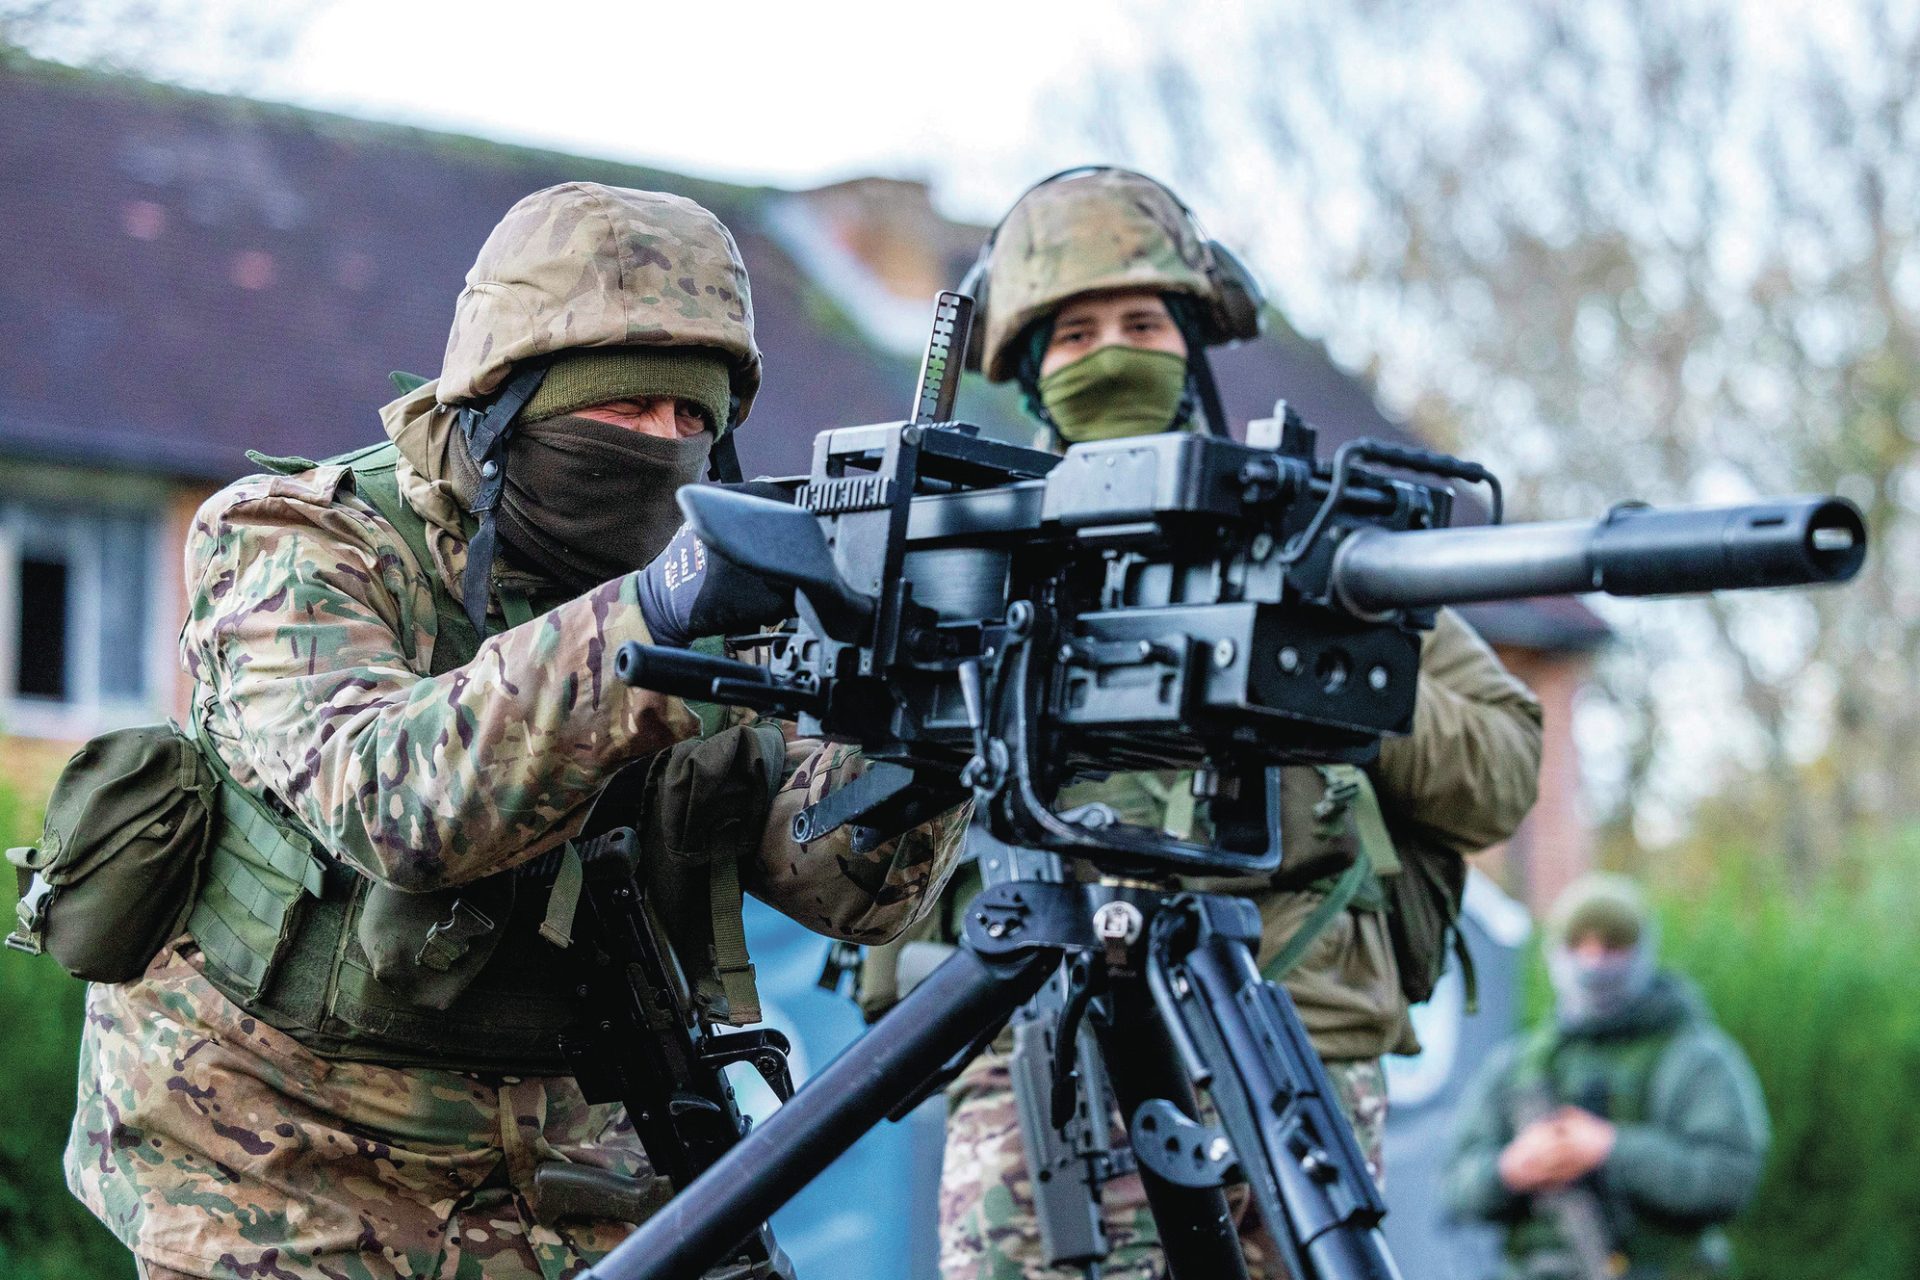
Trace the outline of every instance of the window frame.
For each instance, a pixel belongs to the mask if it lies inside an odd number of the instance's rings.
[[[169,622],[166,563],[169,524],[166,487],[150,476],[109,476],[57,467],[6,469],[0,476],[0,735],[76,742],[116,728],[165,718],[172,704],[174,654],[163,633]],[[57,698],[17,693],[21,558],[34,552],[36,539],[27,526],[37,517],[57,516],[65,527],[55,536],[69,566],[67,622],[70,679],[67,698]],[[108,539],[102,522],[117,518],[137,521],[143,556],[135,576],[145,596],[138,640],[141,693],[130,698],[103,693],[104,619]]]

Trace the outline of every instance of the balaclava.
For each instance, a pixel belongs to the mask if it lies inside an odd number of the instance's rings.
[[[1038,370],[1052,335],[1053,317],[1036,322],[1028,338],[1016,372],[1027,410],[1049,426],[1065,444],[1182,430],[1193,417],[1197,397],[1189,358],[1117,344],[1103,346],[1043,377]],[[1190,299],[1169,293],[1162,297],[1190,352],[1202,349]]]
[[[702,479],[717,430],[726,427],[729,402],[728,364],[721,354],[698,348],[636,347],[581,350],[557,357],[514,422],[504,448],[504,485],[495,515],[501,543],[515,562],[576,593],[646,565],[665,547],[681,521],[675,498],[678,487]],[[575,411],[611,401],[666,396],[693,402],[708,419],[709,429],[696,437],[665,439],[578,415]],[[453,479],[463,492],[477,492],[481,477],[468,450],[457,440],[449,452]]]
[[[1643,896],[1634,882],[1617,875],[1593,874],[1576,881],[1561,895],[1550,915],[1547,960],[1549,976],[1555,991],[1557,1019],[1563,1027],[1578,1028],[1614,1019],[1640,1001],[1653,984],[1657,969],[1657,928]],[[1609,953],[1600,959],[1578,955],[1570,944],[1585,937],[1599,937]]]

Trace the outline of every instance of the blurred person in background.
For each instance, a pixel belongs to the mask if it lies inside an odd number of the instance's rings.
[[[1547,965],[1556,1000],[1552,1021],[1504,1046],[1477,1074],[1460,1106],[1444,1191],[1455,1214],[1505,1226],[1508,1280],[1596,1280],[1604,1276],[1670,1280],[1726,1275],[1731,1263],[1722,1225],[1747,1205],[1759,1181],[1768,1140],[1768,1118],[1758,1082],[1744,1053],[1715,1023],[1692,984],[1657,964],[1657,928],[1640,888],[1620,875],[1593,874],[1576,881],[1557,900],[1548,918]]]

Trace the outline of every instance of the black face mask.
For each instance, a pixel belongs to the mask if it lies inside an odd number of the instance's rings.
[[[517,427],[504,449],[505,483],[496,515],[501,541],[514,562],[578,593],[648,564],[670,540],[683,519],[674,498],[679,486],[701,480],[715,438],[710,431],[691,438],[664,439],[581,416],[565,415]],[[451,452],[456,470],[478,478],[466,449],[457,443]]]

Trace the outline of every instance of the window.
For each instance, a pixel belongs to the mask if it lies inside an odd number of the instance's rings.
[[[64,738],[88,736],[105,728],[154,716],[163,700],[161,687],[172,657],[161,637],[155,637],[160,520],[154,511],[86,507],[0,498],[0,701],[5,703],[0,732]]]

